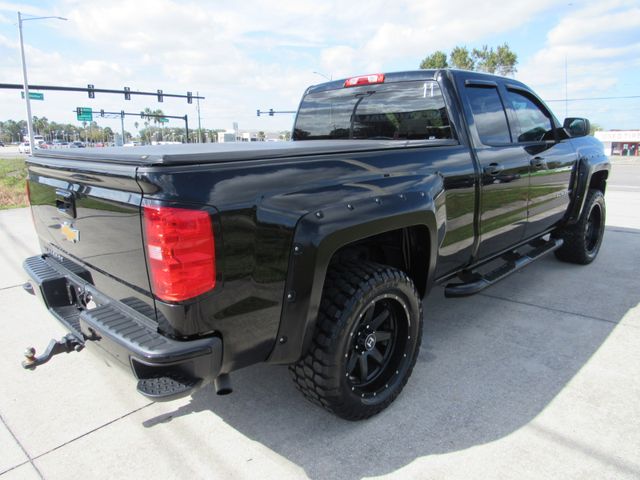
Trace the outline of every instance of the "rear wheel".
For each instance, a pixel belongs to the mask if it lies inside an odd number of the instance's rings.
[[[580,264],[589,264],[595,259],[600,249],[604,233],[605,227],[606,210],[604,196],[600,190],[591,189],[589,190],[581,216],[578,222],[570,226],[564,228],[554,233],[554,236],[564,239],[563,246],[555,252],[556,256],[561,260],[568,262]]]
[[[307,354],[289,369],[298,388],[308,399],[345,419],[356,420],[367,418],[378,413],[392,403],[404,387],[411,373],[417,357],[421,341],[422,319],[421,301],[410,278],[401,270],[369,262],[332,267],[328,273],[312,345]]]

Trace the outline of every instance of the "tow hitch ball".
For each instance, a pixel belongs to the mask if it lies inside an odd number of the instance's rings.
[[[72,351],[80,351],[84,348],[84,344],[79,341],[73,334],[67,334],[59,340],[52,339],[48,345],[45,351],[42,355],[36,356],[36,350],[32,347],[27,348],[24,353],[25,359],[22,363],[23,368],[33,370],[37,366],[45,363],[50,360],[52,356],[62,353],[69,353]]]

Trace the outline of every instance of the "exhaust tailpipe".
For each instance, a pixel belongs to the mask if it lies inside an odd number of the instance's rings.
[[[216,391],[217,395],[227,395],[233,392],[231,384],[230,377],[228,374],[221,374],[215,378],[213,383]]]

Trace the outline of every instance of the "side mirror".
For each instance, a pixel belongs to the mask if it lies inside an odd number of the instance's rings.
[[[571,137],[581,137],[589,135],[590,131],[590,123],[588,119],[584,118],[575,118],[572,117],[564,119],[563,126],[568,133]]]

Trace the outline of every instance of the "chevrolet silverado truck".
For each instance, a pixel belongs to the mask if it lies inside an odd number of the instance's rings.
[[[91,347],[133,372],[140,393],[156,400],[168,400],[188,394],[211,381],[219,394],[231,393],[230,372],[260,362],[289,366],[296,387],[310,400],[345,419],[365,419],[385,409],[400,394],[414,367],[422,339],[423,300],[434,285],[443,285],[446,297],[464,297],[478,292],[551,251],[562,261],[584,264],[593,262],[601,246],[605,222],[605,190],[610,164],[600,143],[589,135],[589,120],[569,117],[561,125],[532,89],[513,79],[471,72],[444,69],[359,76],[309,87],[303,95],[295,120],[291,142],[181,145],[120,149],[37,151],[28,160],[28,193],[42,254],[24,260],[30,279],[26,286],[70,332],[61,341],[54,340],[40,357],[28,348],[23,366],[34,369],[56,353]]]

